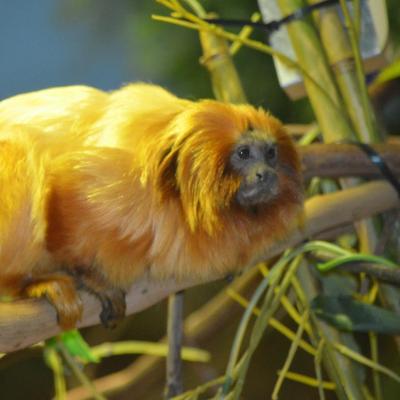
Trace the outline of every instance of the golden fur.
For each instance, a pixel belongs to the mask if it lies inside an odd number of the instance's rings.
[[[38,296],[46,294],[57,308],[62,326],[71,327],[79,317],[80,303],[71,285],[76,271],[90,278],[99,290],[116,288],[127,289],[134,279],[146,273],[157,279],[168,278],[205,280],[222,276],[247,265],[274,242],[283,239],[294,224],[302,208],[301,178],[299,160],[293,144],[279,121],[262,110],[246,105],[232,105],[210,100],[195,102],[179,99],[160,87],[143,84],[132,84],[109,94],[83,86],[56,88],[20,95],[0,103],[1,212],[0,219],[0,292]],[[239,206],[233,199],[240,185],[240,177],[226,167],[232,148],[245,131],[254,130],[265,139],[273,138],[279,149],[279,195],[254,211]],[[54,298],[57,291],[66,294],[62,299]]]

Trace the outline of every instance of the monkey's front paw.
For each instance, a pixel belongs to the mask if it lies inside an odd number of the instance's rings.
[[[25,294],[29,297],[46,297],[56,309],[58,322],[60,326],[63,330],[67,330],[75,328],[78,321],[81,319],[83,308],[81,300],[77,292],[74,282],[71,277],[61,273],[59,274],[51,274],[40,277],[28,283],[24,290]]]
[[[100,319],[103,325],[108,328],[115,328],[118,321],[122,319],[125,315],[126,305],[125,296],[125,292],[119,289],[113,289],[100,294],[101,293],[96,293],[100,300],[102,305],[102,310],[100,314]]]

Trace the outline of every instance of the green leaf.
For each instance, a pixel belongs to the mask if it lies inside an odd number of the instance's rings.
[[[316,315],[330,324],[341,330],[360,332],[373,332],[387,334],[400,334],[400,316],[390,311],[377,306],[365,303],[355,300],[350,296],[328,296],[320,295],[312,300],[311,307]]]
[[[62,342],[69,353],[75,357],[79,357],[82,362],[91,362],[98,363],[101,359],[93,354],[90,347],[83,338],[78,330],[71,330],[62,333],[58,335],[56,340],[58,340]]]
[[[319,264],[317,267],[320,271],[325,272],[347,263],[358,262],[363,262],[380,264],[389,268],[396,269],[400,267],[391,261],[383,257],[367,254],[357,253],[359,254],[355,254],[346,256],[340,256],[334,259],[324,263]]]
[[[375,80],[374,83],[382,83],[390,80],[395,79],[400,77],[400,60],[397,60],[382,70],[382,71]]]

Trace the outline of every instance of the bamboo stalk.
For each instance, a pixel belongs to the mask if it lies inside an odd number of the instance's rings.
[[[242,87],[240,79],[231,57],[228,44],[226,40],[211,33],[206,31],[200,31],[199,35],[203,51],[203,55],[200,60],[201,64],[207,68],[210,74],[214,96],[219,100],[234,103],[246,103],[247,101],[246,96]]]
[[[338,107],[333,109],[325,96],[321,96],[320,90],[304,75],[304,82],[308,96],[321,129],[327,142],[332,142],[339,141],[343,136],[351,138],[353,134],[351,126],[345,112],[343,101],[340,95],[327,61],[326,55],[318,36],[318,34],[310,18],[305,18],[301,20],[294,21],[287,25],[289,36],[296,54],[298,63],[328,92],[330,97]],[[305,4],[300,0],[276,0],[283,14],[287,15],[292,13]]]
[[[346,105],[346,109],[349,115],[357,137],[366,142],[374,142],[379,140],[379,136],[372,108],[368,98],[362,94],[365,89],[363,70],[360,71],[361,78],[356,69],[355,50],[351,45],[349,36],[343,27],[336,8],[334,7],[329,7],[318,12],[318,24],[321,40],[326,51],[327,57],[338,84],[338,87]],[[310,0],[311,3],[316,3],[318,0]],[[360,56],[357,51],[358,58]],[[363,82],[359,82],[362,78]]]

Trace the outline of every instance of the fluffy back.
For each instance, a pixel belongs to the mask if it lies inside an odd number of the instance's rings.
[[[38,157],[36,150],[36,144],[31,138],[31,130],[16,126],[6,128],[9,135],[13,136],[13,140],[0,140],[0,163],[1,167],[0,182],[0,272],[0,288],[5,281],[17,276],[23,276],[31,271],[45,250],[46,212],[46,201],[48,194],[48,181],[45,169],[47,161],[45,157]]]
[[[36,137],[37,149],[44,149],[53,156],[64,153],[84,145],[93,145],[97,137],[91,137],[93,123],[99,119],[108,105],[108,95],[100,90],[85,86],[66,86],[46,89],[15,96],[0,102],[0,128],[10,125],[19,125],[36,130],[30,135]],[[1,139],[13,137],[14,133],[12,129],[0,129],[0,135]]]

